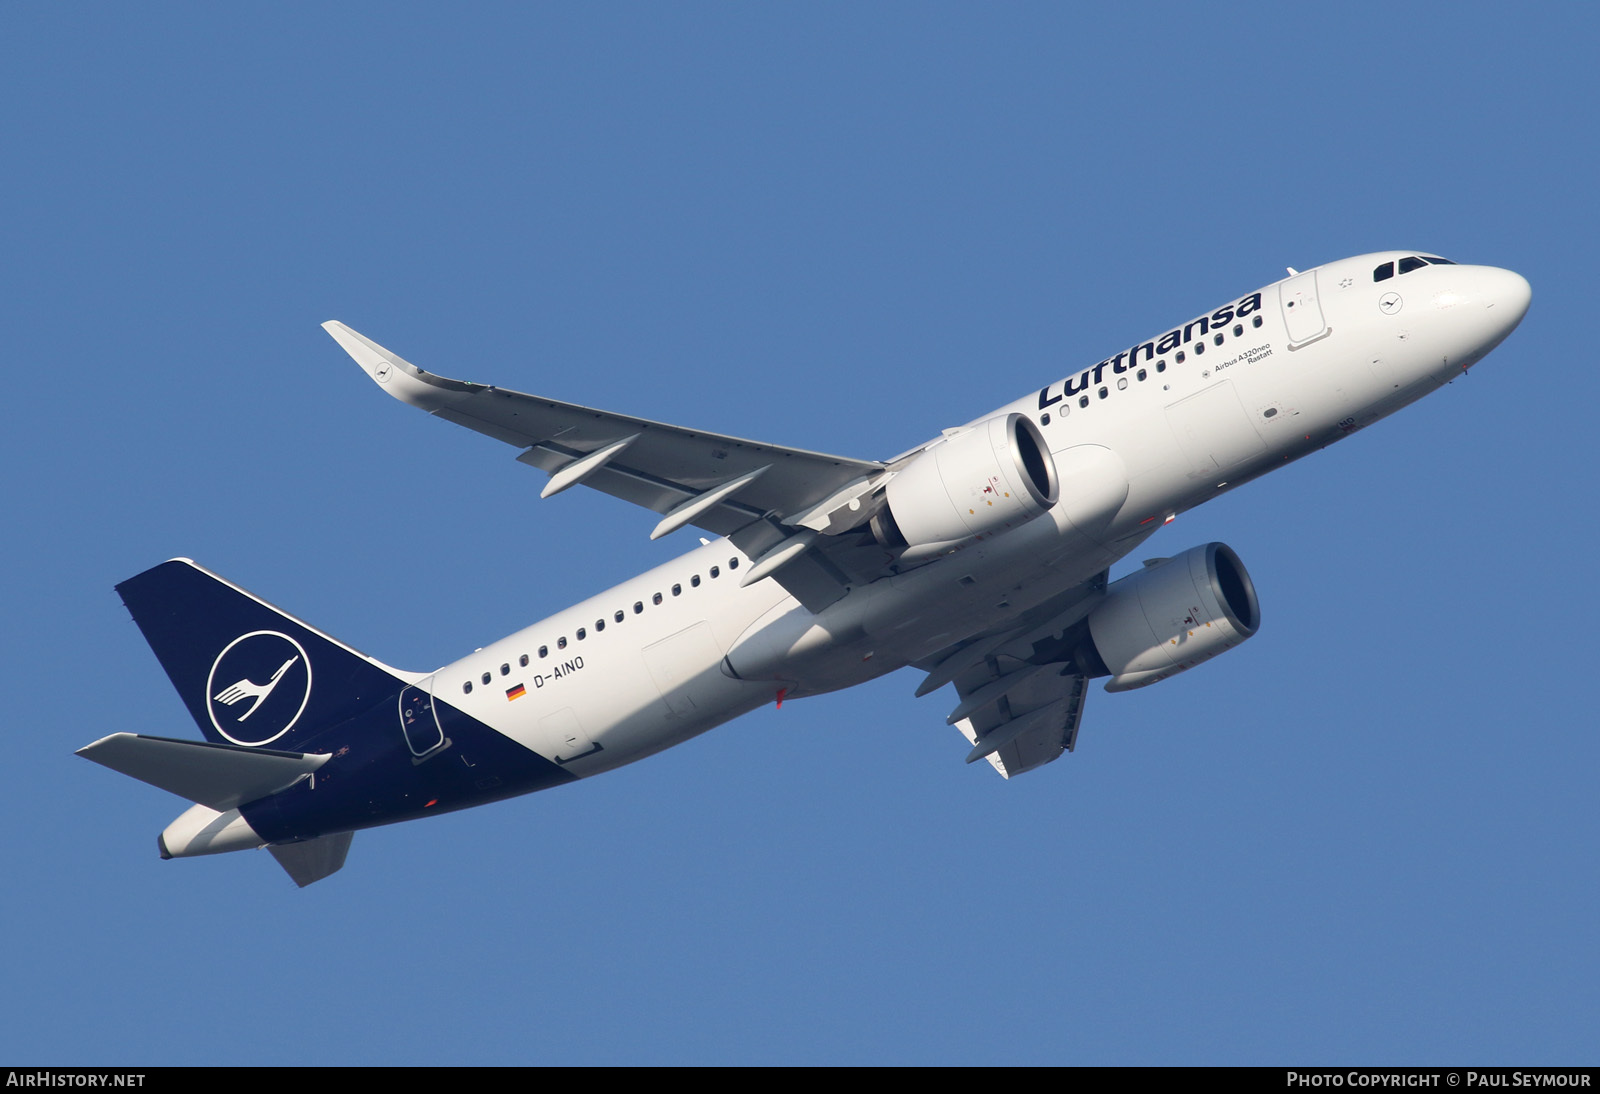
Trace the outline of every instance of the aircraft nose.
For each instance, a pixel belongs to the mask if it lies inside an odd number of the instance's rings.
[[[1531,286],[1525,278],[1511,270],[1489,267],[1484,269],[1483,300],[1493,320],[1502,330],[1502,337],[1519,325],[1531,304]]]

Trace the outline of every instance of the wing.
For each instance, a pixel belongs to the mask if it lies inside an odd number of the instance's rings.
[[[1006,779],[1051,762],[1074,748],[1090,678],[1058,664],[998,679],[974,673],[970,679],[956,682],[963,699],[986,688],[1003,687],[1005,695],[953,723],[973,747],[966,758],[969,763],[985,758]]]
[[[656,539],[688,524],[728,537],[755,560],[745,584],[772,575],[814,611],[843,595],[850,583],[877,574],[889,558],[858,531],[873,495],[881,496],[886,465],[699,431],[428,373],[335,320],[322,326],[386,392],[403,402],[522,449],[517,459],[551,475],[541,495],[547,497],[581,483],[663,515],[651,535]]]
[[[929,672],[916,693],[921,696],[954,681],[960,701],[947,718],[973,747],[966,757],[968,764],[984,758],[1006,779],[1049,763],[1074,748],[1088,688],[1089,676],[1080,671],[1073,655],[1086,630],[1086,618],[1104,594],[1109,572],[1103,571],[1090,580],[1062,594],[1029,613],[1018,625],[1001,633],[978,636],[940,654],[936,660],[922,666]]]

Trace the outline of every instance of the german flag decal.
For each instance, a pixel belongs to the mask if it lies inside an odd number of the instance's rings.
[[[516,700],[526,694],[526,690],[524,686],[519,683],[506,691],[506,697],[508,701]]]

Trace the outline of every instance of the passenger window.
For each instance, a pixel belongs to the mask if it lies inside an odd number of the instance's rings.
[[[548,657],[548,646],[540,645],[538,652],[538,656],[542,659]]]
[[[524,654],[519,657],[519,664],[522,668],[528,666],[530,660],[528,655]]]
[[[1166,364],[1163,358],[1156,362],[1156,371],[1159,373],[1165,372]]]
[[[1050,424],[1051,418],[1048,413],[1045,413],[1040,416],[1040,425],[1046,426]]]
[[[614,621],[618,623],[622,622],[625,617],[625,613],[621,610],[614,611]]]
[[[658,592],[653,595],[652,603],[659,606],[663,601],[663,595]]]
[[[1373,278],[1374,282],[1380,282],[1388,279],[1394,276],[1395,267],[1392,261],[1379,266],[1373,270]]]
[[[1252,322],[1252,326],[1255,328],[1261,328],[1263,321],[1260,316],[1254,316]]]
[[[1428,264],[1422,259],[1414,256],[1399,260],[1399,273],[1402,275],[1422,268]]]
[[[1194,344],[1194,351],[1197,356],[1203,354],[1205,351],[1205,343],[1202,341],[1196,341]]]
[[[730,559],[728,565],[730,570],[738,568],[739,560],[735,557]]]
[[[1126,377],[1118,378],[1117,385],[1118,390],[1125,390],[1129,384]]]
[[[709,571],[709,576],[714,579],[718,577],[720,573],[720,569],[716,566],[712,566]]]
[[[510,669],[509,663],[503,663],[500,668],[500,672],[502,676],[509,675]]]
[[[1089,404],[1089,398],[1087,394],[1080,397],[1079,402],[1080,408],[1086,408]]]
[[[641,614],[644,609],[643,602],[635,602],[633,609],[634,614]]]
[[[463,692],[466,694],[470,694],[473,689],[473,685],[471,681],[466,681],[463,685]]]
[[[595,629],[597,633],[603,631],[605,627],[605,620],[602,618],[596,620]]]
[[[483,685],[488,685],[491,681],[492,677],[490,672],[484,672],[481,678]]]
[[[1147,380],[1147,371],[1142,368],[1137,371],[1137,378],[1140,382]]]
[[[1180,350],[1175,353],[1175,363],[1179,364],[1184,363],[1186,359],[1186,355],[1184,351]]]
[[[680,584],[674,584],[671,588],[671,592],[674,597],[681,595],[682,588]]]
[[[694,574],[691,578],[691,587],[698,587],[701,583],[700,575]]]
[[[1221,346],[1224,342],[1224,334],[1221,332],[1217,332],[1213,337],[1214,345]]]
[[[566,649],[568,642],[567,637],[563,636],[558,639],[557,646],[558,649]]]
[[[576,639],[580,641],[586,639],[586,629],[579,627],[576,632]]]
[[[1242,325],[1236,324],[1233,328],[1233,334],[1236,338],[1243,335],[1243,329]]]

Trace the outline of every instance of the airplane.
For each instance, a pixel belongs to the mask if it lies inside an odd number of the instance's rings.
[[[158,837],[164,860],[265,847],[302,888],[341,869],[356,830],[475,806],[597,775],[675,745],[759,707],[847,688],[910,665],[923,672],[917,697],[953,684],[957,699],[945,720],[965,738],[967,763],[983,760],[1009,779],[1073,751],[1092,678],[1111,693],[1152,685],[1228,651],[1259,631],[1258,594],[1240,557],[1223,543],[1204,543],[1111,580],[1110,569],[1178,514],[1347,436],[1450,382],[1498,346],[1523,319],[1532,297],[1528,281],[1507,269],[1454,263],[1424,251],[1392,251],[1353,257],[1289,275],[1098,360],[890,460],[846,458],[679,427],[429,373],[335,320],[323,327],[384,393],[516,448],[516,460],[547,473],[543,498],[582,484],[653,511],[652,540],[692,525],[716,537],[684,555],[431,672],[401,671],[356,650],[187,559],[171,559],[116,587],[199,728],[204,742],[119,731],[79,750],[77,754],[195,802]]]

